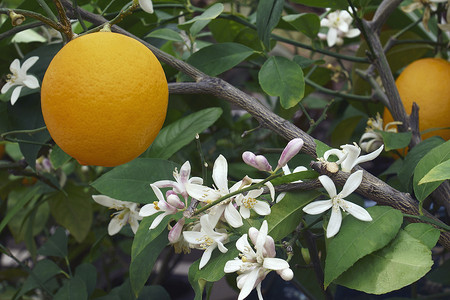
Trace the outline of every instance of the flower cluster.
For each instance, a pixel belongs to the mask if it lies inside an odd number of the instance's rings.
[[[360,30],[352,27],[353,18],[348,11],[344,10],[337,10],[327,14],[326,17],[321,20],[321,26],[328,28],[327,34],[319,33],[319,38],[327,41],[328,46],[332,48],[335,44],[339,46],[343,44],[343,38],[352,38],[356,37],[360,34]]]
[[[128,222],[135,233],[140,219],[155,215],[149,230],[156,228],[166,216],[173,215],[173,219],[178,219],[175,225],[170,226],[168,239],[177,252],[189,252],[191,248],[204,251],[199,263],[199,269],[204,268],[211,258],[213,252],[216,248],[222,253],[227,253],[231,235],[236,234],[238,228],[244,225],[244,220],[250,218],[252,214],[266,216],[271,213],[270,203],[275,202],[275,190],[270,179],[280,175],[280,170],[286,175],[292,174],[287,164],[302,148],[304,140],[297,138],[290,141],[282,152],[274,171],[266,157],[247,151],[243,153],[242,158],[245,163],[261,171],[268,172],[269,176],[265,179],[254,179],[247,176],[230,186],[228,178],[228,163],[224,155],[219,155],[214,163],[212,173],[213,187],[205,186],[201,177],[190,177],[191,166],[188,161],[183,164],[179,172],[176,168],[173,174],[174,180],[162,180],[149,184],[158,200],[152,203],[146,204],[139,209],[135,203],[122,201],[99,195],[93,196],[97,203],[119,210],[113,216],[108,228],[109,235],[115,234]],[[239,299],[244,299],[255,287],[261,300],[261,282],[270,271],[275,271],[285,280],[290,280],[294,277],[288,262],[276,257],[275,244],[273,238],[268,235],[268,222],[264,220],[259,230],[253,227],[236,241],[236,247],[241,253],[238,257],[226,263],[224,269],[226,273],[238,272],[237,285],[240,290]],[[326,176],[320,176],[319,179],[331,198],[311,203],[302,209],[309,214],[321,214],[332,207],[331,217],[327,229],[327,238],[336,235],[340,229],[342,217],[341,209],[364,221],[372,221],[369,213],[363,208],[344,199],[360,186],[363,175],[361,170],[350,175],[339,195],[332,180]],[[350,171],[354,165],[365,159],[363,155],[357,160],[359,146],[344,145],[342,150],[332,149],[324,156],[337,155],[343,169]],[[269,191],[270,197],[268,201],[262,198],[264,184]],[[296,167],[293,172],[305,171],[306,167]],[[277,196],[277,203],[283,198],[284,194]],[[176,216],[177,212],[183,212],[183,216]],[[163,195],[162,188],[168,189]]]
[[[359,143],[362,149],[366,152],[370,152],[374,151],[383,145],[383,137],[378,131],[394,132],[395,134],[397,131],[397,129],[391,127],[393,126],[402,124],[402,122],[396,121],[386,124],[383,129],[383,120],[378,112],[376,118],[369,118],[367,122],[367,126],[365,132],[361,137]]]

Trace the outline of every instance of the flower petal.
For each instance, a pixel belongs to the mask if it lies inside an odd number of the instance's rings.
[[[227,261],[224,267],[224,272],[227,273],[232,273],[237,271],[240,270],[240,269],[243,264],[242,260],[240,259],[235,259]]]
[[[108,228],[108,234],[111,236],[117,234],[122,228],[125,224],[122,220],[116,216],[117,217],[113,217],[109,223]]]
[[[21,71],[25,73],[38,61],[39,57],[37,56],[34,56],[30,57],[22,63]]]
[[[246,219],[250,218],[250,209],[249,209],[244,206],[240,206],[240,210],[239,211],[242,217],[242,218]]]
[[[213,243],[213,244],[206,248],[205,251],[204,251],[200,261],[199,268],[200,269],[204,267],[210,259],[212,254],[212,252],[217,246],[217,244]]]
[[[285,269],[290,267],[288,263],[284,260],[279,258],[270,258],[270,257],[264,259],[263,266],[265,269],[272,270],[280,270]]]
[[[15,85],[10,81],[9,81],[5,83],[2,88],[0,92],[2,94],[4,94],[13,86]]]
[[[161,210],[158,210],[156,209],[154,204],[152,203],[148,204],[147,204],[142,207],[139,212],[139,216],[144,217],[150,216],[156,213],[161,212]]]
[[[154,12],[153,7],[152,0],[139,0],[139,4],[143,11],[148,12],[146,13],[152,14]]]
[[[130,217],[128,221],[134,234],[136,234],[137,231],[139,227],[139,223],[137,219],[131,216]]]
[[[246,298],[250,293],[252,291],[259,276],[259,272],[260,268],[254,268],[246,277],[244,283],[238,297],[238,300],[242,300]]]
[[[223,155],[219,155],[219,157],[215,160],[212,175],[213,180],[216,186],[220,191],[222,193],[228,194],[228,180],[227,176],[228,172],[228,165],[227,161]]]
[[[381,145],[378,149],[368,154],[364,155],[361,156],[357,158],[356,163],[357,164],[359,164],[365,162],[370,161],[374,159],[379,156],[379,154],[383,151],[384,145]]]
[[[310,203],[303,208],[303,211],[308,214],[312,215],[316,215],[322,213],[326,211],[332,207],[332,201],[331,199],[329,200],[325,200],[317,201]]]
[[[27,75],[25,80],[23,82],[24,85],[31,89],[35,89],[39,87],[39,83],[36,77],[31,75]]]
[[[342,200],[344,203],[345,210],[353,216],[358,219],[362,221],[372,221],[372,219],[369,213],[362,207],[346,200]]]
[[[18,73],[21,68],[20,67],[20,63],[19,59],[14,59],[10,66],[10,70],[13,74],[17,72]]]
[[[337,156],[338,159],[340,159],[345,155],[342,150],[336,149],[331,149],[329,150],[328,150],[324,153],[323,158],[327,161],[330,156],[333,155]]]
[[[341,225],[342,219],[342,215],[340,209],[337,207],[332,209],[331,215],[327,228],[327,238],[331,238],[332,237],[338,233]]]
[[[226,219],[230,226],[237,228],[243,226],[243,223],[242,218],[240,214],[234,206],[232,202],[230,202],[225,209],[224,214],[225,219]]]
[[[161,222],[167,214],[168,213],[161,213],[163,214],[158,215],[153,221],[149,229],[150,230],[156,228]]]
[[[269,204],[267,202],[263,201],[261,201],[257,200],[255,206],[254,204],[253,210],[259,215],[263,216],[268,215],[271,213],[271,209]]]
[[[322,175],[318,177],[318,178],[321,183],[331,198],[335,197],[337,194],[335,185],[333,181],[329,177],[325,175]]]
[[[363,176],[363,172],[362,170],[358,170],[350,175],[345,183],[343,188],[341,192],[340,191],[341,198],[345,198],[346,197],[352,193],[358,188],[362,181]]]
[[[203,232],[195,231],[183,231],[183,236],[186,241],[191,244],[196,245],[201,244],[199,243],[203,242],[203,238],[205,234]]]
[[[22,91],[23,86],[17,86],[13,91],[12,95],[11,96],[11,105],[14,105],[18,99],[20,95],[21,89]]]
[[[327,43],[329,47],[331,47],[335,45],[337,40],[337,30],[334,28],[330,27],[327,34]]]

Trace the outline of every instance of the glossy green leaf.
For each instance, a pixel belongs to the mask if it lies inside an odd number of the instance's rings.
[[[298,180],[313,179],[317,178],[319,175],[316,171],[308,170],[307,171],[303,171],[294,173],[273,179],[271,182],[274,186],[287,183],[290,183]]]
[[[317,157],[323,157],[325,152],[333,148],[331,147],[319,140],[315,139],[316,147],[316,151]]]
[[[296,29],[312,39],[316,38],[319,32],[320,26],[320,21],[319,17],[315,14],[309,13],[302,13],[304,14],[287,15],[283,16],[283,20],[287,22],[291,25]]]
[[[52,148],[52,152],[50,154],[50,160],[54,168],[57,169],[63,165],[71,159],[71,156],[70,156],[63,151],[58,145],[56,145]]]
[[[46,256],[51,256],[63,258],[67,256],[68,252],[68,238],[65,231],[62,227],[57,227],[54,234],[38,249],[38,254]]]
[[[440,231],[436,228],[429,224],[421,223],[412,223],[408,225],[404,228],[404,229],[408,234],[420,241],[430,249],[432,249],[436,244],[440,236]]]
[[[202,14],[197,16],[192,19],[185,22],[181,25],[190,24],[198,21],[207,20],[211,20],[216,18],[221,14],[224,9],[224,5],[221,3],[216,3],[203,12]]]
[[[284,2],[284,0],[260,0],[258,4],[257,11],[257,15],[256,22],[257,32],[260,39],[263,43],[266,49],[270,49],[270,36],[272,31],[278,23],[282,13]]]
[[[32,270],[30,274],[22,285],[21,289],[17,296],[19,298],[26,293],[36,288],[40,288],[45,285],[45,283],[56,275],[63,271],[52,261],[48,259],[42,259],[36,263]]]
[[[83,263],[75,268],[75,277],[79,278],[84,282],[86,287],[87,293],[89,296],[92,294],[95,289],[97,281],[97,270],[94,265],[93,265],[89,263]]]
[[[167,28],[161,28],[163,29],[158,29],[153,31],[145,37],[158,38],[171,41],[179,42],[183,42],[183,39],[179,33],[174,30]]]
[[[321,194],[316,191],[306,191],[304,192],[293,193],[291,192],[287,193],[282,200],[271,207],[271,214],[265,217],[268,224],[268,235],[272,236],[275,241],[279,241],[295,230],[301,221],[301,218],[303,214],[302,208],[313,201]]]
[[[86,286],[84,282],[79,278],[75,276],[76,277],[72,277],[69,279],[65,280],[63,285],[53,297],[54,300],[87,300],[88,296]]]
[[[445,180],[450,179],[450,159],[441,163],[434,167],[419,181],[419,185],[430,182],[441,181]]]
[[[238,257],[239,253],[235,246],[235,241],[226,244],[225,247],[229,250],[225,253],[222,253],[217,249],[214,250],[210,259],[208,263],[199,271],[199,267],[200,259],[196,261],[190,266],[188,274],[188,278],[194,290],[195,294],[195,300],[201,300],[202,298],[203,290],[207,282],[215,282],[221,279],[225,275],[224,268],[227,261],[232,260],[237,257]]]
[[[324,285],[327,286],[353,265],[359,260],[369,254],[386,246],[396,235],[399,230],[403,220],[401,212],[386,206],[375,206],[367,209],[374,221],[368,222],[361,221],[353,217],[346,217],[343,221],[339,233],[329,243],[327,249],[327,254],[324,273],[325,273]]]
[[[172,162],[166,160],[150,158],[138,158],[128,163],[116,167],[100,177],[91,184],[100,193],[120,200],[146,204],[157,200],[157,199],[150,187],[150,184],[159,180],[168,179],[173,180],[173,171],[178,165]]]
[[[78,242],[82,242],[90,231],[93,217],[92,214],[92,203],[93,201],[90,194],[81,186],[77,186],[69,182],[68,181],[63,191],[52,194],[48,199],[50,206],[51,213],[57,223],[69,230],[69,231]]]
[[[382,249],[366,256],[360,260],[338,278],[335,282],[346,287],[372,294],[384,294],[411,284],[423,277],[431,268],[433,261],[431,257],[431,250],[420,241],[414,238],[405,231],[400,229],[399,234],[389,245]]]
[[[151,273],[154,264],[159,255],[168,243],[168,237],[167,223],[170,218],[175,217],[172,215],[166,216],[156,228],[149,230],[150,226],[158,214],[152,216],[146,217],[142,220],[134,238],[131,251],[131,260],[129,272],[130,272],[130,281],[133,294],[137,296],[144,286]]]
[[[167,159],[195,139],[196,135],[201,133],[215,123],[222,114],[222,108],[212,107],[214,108],[209,108],[193,113],[166,126],[162,129],[150,147],[143,156],[156,158]]]
[[[210,76],[216,76],[236,66],[254,53],[254,50],[238,43],[223,43],[219,44],[214,44],[203,48],[193,54],[188,58],[187,62]]]
[[[385,151],[389,151],[395,149],[400,149],[404,148],[408,146],[411,140],[412,134],[411,132],[390,132],[378,130],[374,130],[382,136],[385,147]]]
[[[432,137],[425,140],[418,144],[410,151],[408,153],[404,160],[401,169],[398,174],[398,178],[400,182],[406,190],[412,192],[412,179],[414,172],[414,170],[421,159],[423,157],[434,148],[444,143],[443,139],[439,137]]]
[[[420,201],[422,201],[438,187],[443,181],[435,181],[418,185],[419,181],[432,169],[436,166],[450,159],[450,141],[448,141],[443,144],[433,149],[426,154],[418,163],[414,171],[413,185],[416,198]]]
[[[258,75],[259,82],[263,90],[270,96],[279,96],[283,108],[287,109],[293,107],[299,103],[304,96],[305,84],[302,69],[297,64],[286,58],[277,56],[272,56],[264,63]]]
[[[342,9],[346,9],[348,6],[348,2],[345,0],[293,0],[291,1],[297,3],[302,4],[308,6],[326,8]]]

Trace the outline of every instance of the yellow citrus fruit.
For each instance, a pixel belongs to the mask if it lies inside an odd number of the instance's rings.
[[[407,113],[410,114],[413,102],[417,103],[419,107],[419,128],[421,132],[428,129],[434,128],[449,127],[450,125],[449,117],[450,113],[450,62],[442,59],[434,58],[424,58],[413,62],[404,69],[396,80],[396,84],[403,104]],[[422,134],[422,140],[437,135],[442,137],[447,140],[450,138],[450,130],[437,130]],[[384,123],[392,122],[393,118],[387,109],[384,110]]]
[[[141,43],[132,38],[120,34],[108,32],[98,32],[76,38],[65,45],[52,60],[44,76],[41,91],[42,110],[45,123],[52,138],[66,153],[77,159],[79,163],[85,165],[116,166],[132,160],[144,152],[154,140],[161,128],[165,119],[168,102],[168,86],[162,66],[150,50]]]

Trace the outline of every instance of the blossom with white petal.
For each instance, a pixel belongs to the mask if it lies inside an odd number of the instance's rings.
[[[235,184],[230,190],[228,187],[228,164],[226,159],[223,155],[219,155],[219,157],[215,160],[212,173],[212,176],[216,189],[201,185],[190,183],[185,185],[188,193],[191,197],[203,202],[210,203],[237,190],[239,185]],[[215,225],[223,214],[227,222],[233,227],[237,228],[243,225],[241,216],[235,207],[231,198],[230,198],[213,207],[210,212],[211,222]]]
[[[364,162],[370,161],[374,159],[379,156],[383,149],[385,145],[382,145],[376,150],[368,154],[360,156],[361,149],[355,142],[353,145],[347,144],[341,146],[342,150],[336,149],[331,149],[325,152],[323,158],[326,161],[328,161],[329,156],[334,155],[338,157],[338,161],[336,163],[341,166],[341,170],[345,172],[350,172],[357,165]]]
[[[402,124],[402,122],[396,121],[386,124],[383,129],[383,120],[378,112],[376,118],[369,118],[367,122],[367,126],[365,132],[361,137],[359,143],[362,149],[366,152],[370,152],[374,151],[380,147],[383,143],[383,139],[382,135],[378,132],[376,130],[396,133],[398,129],[394,128],[390,128],[393,126]]]
[[[307,168],[303,166],[299,166],[294,169],[292,173],[291,172],[287,164],[282,168],[284,175],[288,175],[299,172],[306,171],[307,171]],[[286,192],[283,192],[279,194],[276,199],[276,203],[277,203],[283,199],[286,194]],[[303,181],[301,180],[296,180],[298,181],[294,181],[291,183],[299,183]]]
[[[31,89],[35,89],[39,87],[39,83],[36,77],[32,75],[28,75],[27,72],[37,61],[40,58],[36,56],[32,56],[23,62],[21,67],[18,59],[16,59],[11,63],[10,68],[11,74],[8,75],[6,84],[1,88],[1,93],[4,94],[12,87],[16,86],[11,96],[11,105],[14,105],[19,97],[21,90],[25,86]]]
[[[182,195],[186,201],[188,197],[188,194],[186,190],[186,185],[191,183],[196,184],[203,184],[203,179],[199,177],[195,177],[189,178],[191,169],[190,161],[186,161],[182,166],[179,171],[175,168],[173,175],[175,181],[169,180],[161,180],[153,183],[156,187],[161,188],[171,187],[176,192]]]
[[[269,272],[274,270],[285,280],[291,280],[293,277],[293,273],[289,266],[288,262],[279,258],[275,258],[275,244],[272,237],[268,236],[268,225],[266,220],[264,220],[259,231],[253,227],[249,229],[249,234],[244,234],[236,243],[236,248],[241,252],[238,257],[227,262],[224,268],[224,272],[229,273],[237,272],[239,274],[237,278],[237,287],[241,290],[237,300],[245,299],[255,287],[256,288],[259,299],[263,299],[261,291],[261,283]],[[254,244],[254,249],[248,241],[248,235]]]
[[[372,221],[370,214],[363,208],[355,204],[344,199],[346,197],[358,188],[361,183],[363,175],[363,171],[359,170],[349,176],[341,192],[337,194],[335,185],[329,177],[325,175],[319,176],[320,181],[332,199],[312,202],[304,207],[303,211],[308,214],[315,215],[320,214],[332,208],[331,215],[327,228],[327,239],[337,234],[340,228],[342,220],[341,209],[345,212],[347,212],[356,218],[362,221]]]
[[[184,209],[185,205],[173,191],[168,191],[166,194],[167,201],[165,200],[163,195],[160,189],[154,184],[149,184],[157,197],[159,201],[144,205],[141,209],[139,213],[140,217],[145,217],[150,216],[157,213],[163,212],[154,219],[149,229],[153,229],[158,226],[165,216],[177,213],[179,209]]]
[[[113,217],[110,222],[108,226],[108,234],[112,236],[116,234],[120,231],[122,227],[129,223],[133,232],[136,233],[139,226],[139,222],[137,222],[143,218],[139,216],[139,211],[136,203],[118,200],[104,195],[93,195],[93,200],[99,204],[118,211],[112,215]]]
[[[152,14],[154,12],[153,7],[153,5],[152,0],[139,0],[139,4],[143,11],[148,12],[146,13]]]
[[[359,35],[360,33],[359,29],[352,28],[351,23],[352,25],[353,20],[352,16],[345,10],[336,10],[336,11],[329,13],[326,17],[322,19],[320,23],[322,27],[328,27],[328,31],[326,35],[319,33],[319,38],[326,39],[329,47],[336,45],[343,45],[343,37],[353,38]]]
[[[264,189],[260,188],[262,189],[257,189],[249,191],[246,195],[240,194],[236,197],[236,204],[240,207],[239,211],[241,215],[244,219],[248,219],[250,216],[250,209],[254,210],[257,214],[262,216],[269,215],[271,211],[270,206],[267,202],[258,200],[256,199],[263,193]]]
[[[199,264],[199,269],[203,268],[209,260],[211,256],[212,252],[215,248],[219,248],[222,253],[226,253],[228,250],[224,245],[228,239],[228,235],[224,229],[221,233],[219,230],[214,230],[215,224],[210,221],[209,215],[203,215],[200,219],[201,228],[200,231],[184,231],[183,234],[184,239],[189,243],[190,243],[192,248],[196,248],[204,251]]]

